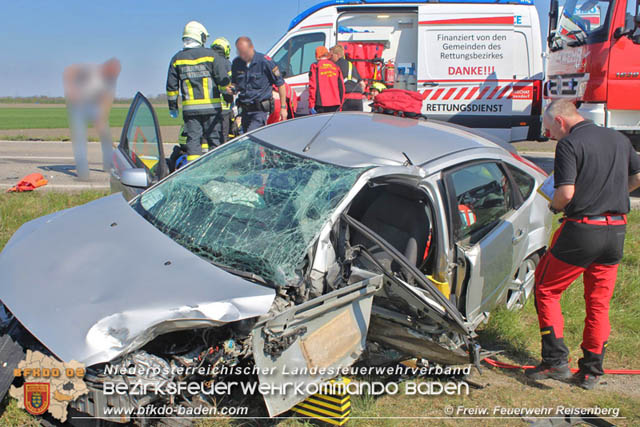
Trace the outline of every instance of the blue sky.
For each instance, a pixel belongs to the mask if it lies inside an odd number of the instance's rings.
[[[291,19],[299,12],[321,1],[317,0],[239,0],[229,1],[159,0],[63,1],[32,0],[24,2],[3,1],[1,6],[0,45],[2,49],[3,64],[0,68],[0,96],[62,95],[62,72],[66,65],[77,62],[100,62],[115,56],[121,60],[123,68],[118,84],[117,96],[131,97],[138,89],[149,96],[164,92],[168,62],[175,52],[181,48],[181,34],[184,24],[190,20],[198,20],[204,24],[212,37],[224,36],[233,42],[240,35],[250,35],[259,51],[266,51],[284,34]],[[547,0],[537,4],[542,26],[546,29]]]

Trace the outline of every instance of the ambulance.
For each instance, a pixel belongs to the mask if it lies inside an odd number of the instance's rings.
[[[376,81],[387,86],[421,92],[424,99],[422,113],[429,118],[480,129],[508,141],[539,139],[541,128],[542,86],[544,79],[541,32],[538,14],[532,0],[498,0],[493,2],[468,0],[425,2],[361,0],[333,0],[320,3],[301,13],[292,20],[286,33],[267,53],[275,61],[286,80],[299,97],[297,115],[308,114],[307,89],[309,67],[315,60],[315,48],[322,45],[329,47],[340,43],[369,87]],[[368,110],[370,102],[364,102]]]
[[[640,17],[638,0],[603,1],[599,0],[551,0],[549,18],[547,78],[544,88],[544,95],[548,100],[562,98],[575,101],[581,115],[592,120],[598,125],[613,128],[628,135],[636,148],[640,149],[640,94],[633,95],[640,89]]]

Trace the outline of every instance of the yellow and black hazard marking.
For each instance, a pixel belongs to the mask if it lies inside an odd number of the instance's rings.
[[[320,393],[310,396],[302,402],[294,406],[291,410],[306,417],[310,417],[321,422],[340,426],[344,425],[349,419],[351,412],[351,403],[350,396],[347,392],[338,394],[324,394]],[[332,380],[331,383],[344,382],[342,383],[347,384],[351,381],[346,378],[338,380]]]

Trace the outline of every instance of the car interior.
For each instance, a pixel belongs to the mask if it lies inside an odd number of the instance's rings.
[[[373,231],[397,250],[412,264],[426,274],[430,273],[429,268],[431,257],[432,216],[429,202],[425,193],[417,187],[395,182],[389,183],[380,182],[367,185],[354,199],[348,212],[350,216]],[[374,259],[389,271],[400,272],[400,267],[394,262],[389,254],[361,233],[353,231],[350,236],[349,241],[351,246],[360,246],[367,249]]]

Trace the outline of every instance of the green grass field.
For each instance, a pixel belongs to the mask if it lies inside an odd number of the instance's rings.
[[[367,426],[393,426],[408,423],[415,425],[476,425],[472,420],[412,420],[372,419],[378,417],[443,416],[446,406],[486,407],[491,408],[495,405],[526,407],[553,406],[559,404],[583,408],[596,406],[620,408],[620,415],[627,418],[614,421],[617,425],[640,425],[640,415],[637,377],[605,376],[613,384],[591,391],[586,391],[550,380],[540,384],[529,384],[520,371],[485,367],[481,376],[473,371],[472,380],[483,385],[482,389],[472,390],[469,396],[408,396],[401,393],[394,396],[373,397],[368,395],[352,397],[353,417],[364,417],[350,421],[348,425]],[[624,256],[611,305],[612,330],[604,368],[627,369],[640,369],[636,351],[640,337],[640,233],[640,211],[630,213]],[[533,364],[539,362],[540,340],[535,309],[531,298],[523,310],[516,312],[501,310],[492,313],[490,321],[479,330],[480,341],[485,349],[505,351],[496,358],[503,361],[520,364]],[[107,192],[88,191],[80,193],[46,193],[0,194],[0,249],[21,224],[45,214],[84,203],[105,195]],[[582,283],[579,279],[563,296],[562,304],[565,321],[565,340],[571,350],[571,367],[577,367],[584,315],[584,302],[582,294]],[[0,407],[0,426],[38,425],[36,420],[16,406],[16,401],[6,396]],[[527,425],[519,419],[482,420],[482,425]],[[198,425],[236,425],[228,420],[199,420]],[[287,426],[311,425],[291,418],[281,423]],[[55,254],[40,254],[45,257]]]
[[[46,108],[24,107],[12,107],[0,108],[0,130],[25,129],[44,129],[69,128],[67,110],[62,106],[59,107]],[[112,107],[110,115],[109,122],[111,127],[122,128],[129,108],[120,105]],[[182,125],[182,119],[180,115],[177,119],[170,118],[168,114],[168,107],[154,107],[160,126]]]

